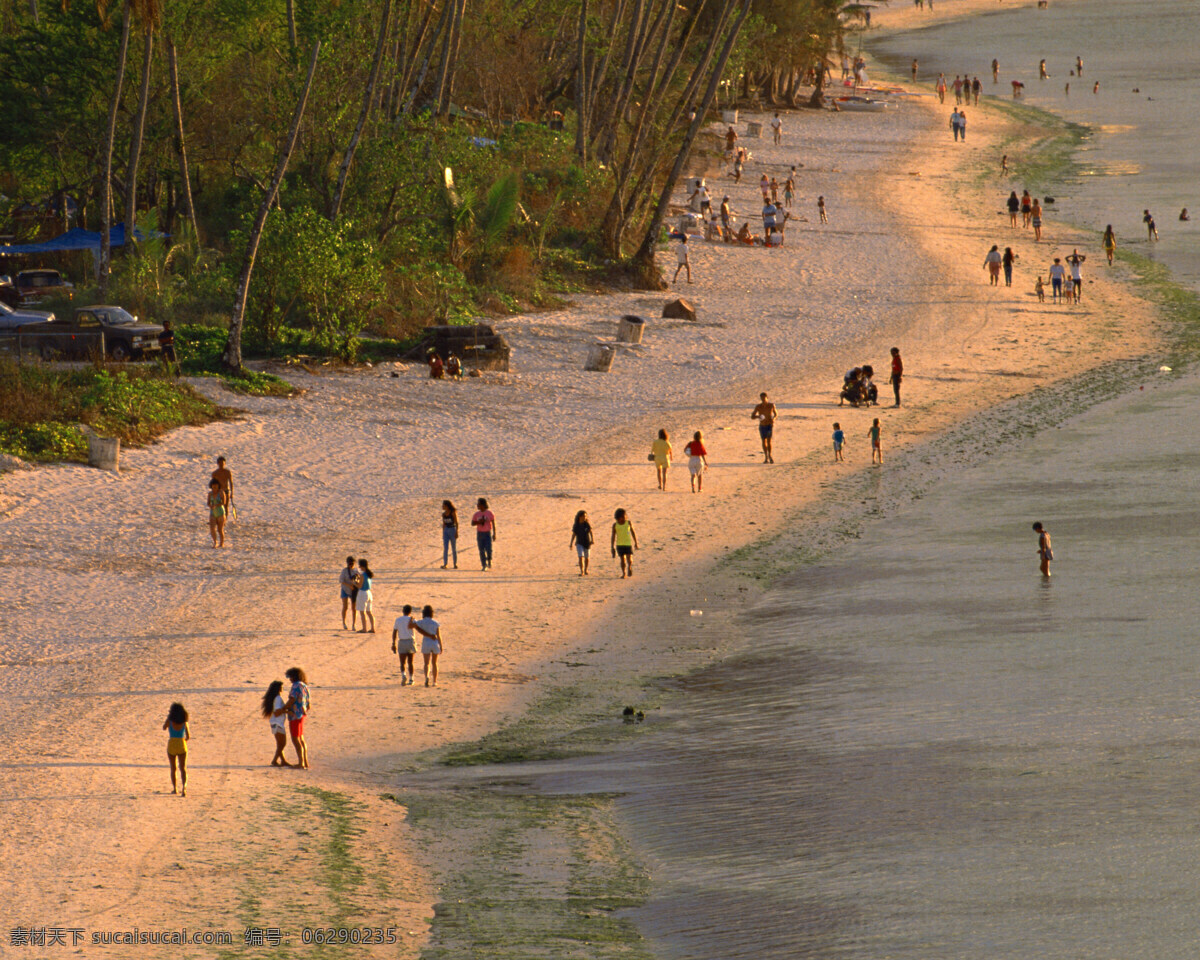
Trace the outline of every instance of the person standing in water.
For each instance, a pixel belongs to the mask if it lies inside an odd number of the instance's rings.
[[[1144,212],[1143,221],[1147,228],[1149,241],[1156,241],[1159,239],[1154,218],[1147,208]]]
[[[637,536],[632,523],[628,518],[626,510],[622,508],[615,511],[610,540],[612,556],[619,559],[622,573],[622,580],[633,575],[633,553],[638,547]]]
[[[915,58],[913,58],[911,66],[911,72],[912,80],[915,84],[918,78],[919,61]]]
[[[994,58],[991,62],[991,68],[994,85],[998,83],[999,63],[998,59]]]
[[[760,402],[753,410],[751,418],[758,421],[758,426],[764,459],[763,463],[773,463],[772,443],[774,423],[777,417],[777,410],[774,404],[768,401],[768,394],[764,392],[760,394]]]
[[[1103,236],[1102,243],[1107,259],[1108,265],[1112,267],[1116,246],[1116,240],[1113,226],[1108,224]]]
[[[176,702],[171,704],[162,729],[168,732],[167,756],[169,760],[173,795],[177,793],[176,780],[176,770],[178,766],[182,789],[181,795],[186,796],[187,771],[186,764],[188,749],[187,742],[190,738],[189,719],[188,712],[181,703]]]
[[[1043,576],[1047,578],[1051,576],[1049,565],[1053,558],[1052,546],[1050,535],[1041,522],[1034,522],[1032,528],[1038,535],[1038,544],[1037,553],[1039,557],[1039,569]]]

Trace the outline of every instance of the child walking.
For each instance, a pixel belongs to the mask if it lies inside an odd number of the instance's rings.
[[[178,766],[182,789],[181,796],[186,796],[187,769],[186,764],[188,749],[187,741],[191,738],[188,724],[189,716],[187,711],[181,703],[175,702],[170,705],[167,716],[162,728],[168,732],[167,753],[170,765],[172,788],[172,795],[178,792],[176,784],[176,770]]]
[[[632,563],[634,551],[638,548],[637,536],[625,509],[621,508],[615,511],[610,544],[613,558],[619,558],[622,574],[622,580],[633,575]]]
[[[881,435],[881,427],[879,418],[874,418],[872,427],[866,432],[870,438],[872,451],[872,463],[882,464]]]
[[[845,435],[838,422],[833,423],[834,430],[832,435],[833,447],[835,455],[835,462],[843,462],[844,459],[842,451],[845,440]]]
[[[594,542],[593,531],[585,510],[579,510],[575,516],[570,543],[576,550],[581,577],[589,574],[590,549]]]

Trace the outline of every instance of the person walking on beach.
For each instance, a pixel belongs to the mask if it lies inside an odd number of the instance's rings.
[[[702,492],[704,471],[707,467],[707,452],[704,445],[701,431],[695,431],[692,440],[684,447],[684,452],[689,458],[689,473],[692,493]]]
[[[947,86],[945,76],[943,73],[939,73],[939,74],[935,87],[936,92],[939,99],[939,103],[944,104],[945,100]]]
[[[310,695],[305,672],[300,667],[293,667],[285,671],[285,678],[292,683],[284,706],[288,712],[288,726],[291,739],[297,755],[298,766],[303,769],[309,769],[306,741],[304,735],[305,720],[310,710]]]
[[[974,101],[974,105],[978,106],[980,94],[982,89],[982,85],[978,77],[974,76],[972,83],[972,90]]]
[[[570,543],[576,550],[581,577],[589,574],[590,550],[594,542],[594,536],[592,528],[585,510],[579,510],[575,516]]]
[[[780,146],[782,137],[782,121],[779,112],[776,112],[770,123],[773,133],[773,143]]]
[[[734,127],[730,125],[725,135],[726,149],[727,154],[732,160],[736,152],[736,146],[738,139],[738,135]]]
[[[958,135],[956,139],[960,137],[964,143],[966,139],[967,125],[967,117],[964,109],[959,111],[958,128]]]
[[[339,578],[340,596],[342,604],[342,617],[343,629],[347,629],[346,616],[348,611],[354,616],[356,609],[354,605],[358,589],[358,581],[356,569],[356,558],[349,555],[346,559],[346,566],[341,570]],[[353,620],[349,629],[354,629]]]
[[[1028,189],[1024,189],[1021,199],[1021,209],[1024,227],[1029,228],[1032,214],[1032,199]]]
[[[415,621],[412,615],[413,609],[410,604],[405,604],[402,609],[402,614],[395,620],[392,633],[392,652],[398,655],[401,668],[401,685],[411,685],[414,681],[415,629]]]
[[[673,452],[666,429],[660,429],[656,440],[652,442],[649,458],[655,463],[658,489],[664,491],[666,490],[668,471],[671,465]]]
[[[1001,158],[1000,169],[1001,178],[1007,176],[1009,172],[1008,159],[1007,154],[1003,154]],[[1013,226],[1015,226],[1014,222]]]
[[[224,547],[225,543],[224,533],[226,520],[226,512],[223,498],[218,481],[214,479],[210,481],[206,504],[208,508],[208,520],[210,535],[212,539],[214,548]]]
[[[758,421],[758,427],[764,459],[763,463],[773,463],[772,445],[773,435],[773,426],[777,416],[777,410],[774,404],[768,400],[768,394],[764,392],[760,394],[760,402],[752,411],[751,418]]]
[[[1014,189],[1007,200],[1007,207],[1010,219],[1010,225],[1013,229],[1017,227],[1018,214],[1021,208],[1021,202],[1017,195]]]
[[[261,706],[262,716],[268,720],[270,729],[275,741],[275,752],[270,765],[288,767],[293,766],[284,758],[284,750],[287,744],[286,723],[286,705],[282,695],[283,680],[273,680],[262,697]]]
[[[1039,65],[1039,79],[1044,80],[1048,79],[1049,75],[1047,71],[1045,59],[1041,59]]]
[[[190,732],[188,724],[189,716],[187,711],[181,703],[176,702],[171,704],[162,729],[168,732],[167,756],[169,761],[173,795],[177,793],[176,769],[178,768],[182,788],[181,795],[186,797],[187,771],[186,765]]]
[[[1032,202],[1030,221],[1035,233],[1035,242],[1040,242],[1042,235],[1042,208],[1039,201],[1035,198]]]
[[[1073,253],[1066,258],[1070,271],[1074,298],[1077,303],[1081,302],[1082,296],[1082,278],[1081,265],[1086,260],[1086,256],[1079,254],[1077,249],[1073,249]]]
[[[1013,252],[1011,247],[1006,247],[1002,260],[1006,287],[1012,287],[1013,268],[1015,261],[1020,257]]]
[[[359,587],[355,602],[355,609],[362,619],[362,628],[359,632],[368,633],[375,633],[376,629],[373,611],[373,593],[372,589],[373,575],[365,558],[360,558],[358,562],[359,572]],[[370,631],[367,630],[367,622],[370,617]]]
[[[784,200],[786,209],[790,209],[794,200],[795,190],[795,186],[793,177],[789,176],[785,182],[784,191]]]
[[[1147,208],[1144,212],[1143,221],[1147,228],[1149,241],[1156,241],[1159,239],[1154,218]]]
[[[822,194],[818,199],[817,203],[820,223],[825,224],[829,224],[825,200]]]
[[[448,560],[453,556],[453,567],[457,570],[457,545],[459,521],[456,508],[450,500],[443,500],[441,519],[442,525],[443,559],[442,569],[447,569]]]
[[[1032,528],[1038,535],[1038,544],[1037,553],[1039,557],[1039,569],[1043,576],[1047,578],[1051,576],[1049,565],[1053,558],[1053,553],[1050,535],[1041,522],[1034,522]]]
[[[870,439],[872,451],[872,464],[882,464],[881,433],[881,426],[879,418],[874,418],[873,423],[867,432]]]
[[[903,377],[903,364],[899,348],[894,347],[890,349],[891,359],[891,369],[890,380],[893,390],[895,402],[894,407],[901,407],[901,385]]]
[[[832,439],[835,458],[835,462],[844,462],[843,452],[843,448],[845,441],[845,434],[838,422],[834,422],[833,429]]]
[[[993,84],[998,84],[999,62],[997,58],[993,58],[991,62],[991,69],[993,80]]]
[[[625,509],[621,508],[616,510],[612,527],[610,542],[613,558],[619,558],[623,579],[633,576],[633,553],[638,547],[637,535]]]
[[[690,262],[688,244],[688,236],[686,232],[681,232],[679,239],[679,243],[676,248],[677,258],[677,267],[671,283],[676,283],[680,270],[686,270],[687,283],[691,284],[693,282],[690,270]]]
[[[998,245],[993,245],[991,249],[986,256],[983,265],[985,269],[989,271],[990,278],[989,282],[991,286],[998,286],[1002,262],[1002,256],[998,249]]]
[[[1065,269],[1062,265],[1060,258],[1054,258],[1053,263],[1049,270],[1052,288],[1052,301],[1056,303],[1061,301],[1063,283],[1065,276]]]
[[[962,96],[963,82],[959,75],[956,75],[953,83],[956,105],[962,105]]]
[[[1113,226],[1110,224],[1107,226],[1102,239],[1102,245],[1106,255],[1108,264],[1111,268],[1113,264],[1116,246],[1116,240]]]
[[[471,520],[471,525],[476,528],[477,543],[482,569],[487,570],[492,567],[493,547],[494,542],[497,538],[496,518],[488,506],[488,501],[484,498],[478,498],[477,503],[477,509]]]
[[[414,629],[422,635],[421,647],[423,659],[425,686],[437,686],[438,678],[438,658],[442,654],[444,647],[439,624],[434,618],[434,609],[429,604],[422,608],[422,618],[414,622]]]
[[[226,514],[230,513],[229,508],[233,505],[234,483],[231,471],[226,467],[226,458],[220,455],[217,459],[217,469],[213,471],[211,478],[219,484],[224,506],[226,507]]]
[[[960,133],[960,118],[961,116],[957,108],[950,114],[949,126],[953,133],[954,142],[958,142]]]

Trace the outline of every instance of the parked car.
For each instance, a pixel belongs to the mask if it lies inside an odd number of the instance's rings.
[[[0,330],[11,330],[32,324],[40,324],[55,320],[55,314],[47,311],[33,310],[25,308],[13,308],[4,303],[0,302]]]
[[[74,297],[74,286],[62,276],[59,271],[48,269],[36,269],[19,272],[16,277],[15,285],[25,304],[36,303],[50,296],[64,297],[69,300]]]
[[[58,319],[27,332],[37,335],[35,347],[44,359],[69,358],[85,358],[98,352],[99,333],[103,333],[104,352],[115,361],[122,361],[157,356],[162,350],[157,336],[163,329],[161,325],[143,322],[119,306],[107,305],[93,305],[76,309],[73,317]]]

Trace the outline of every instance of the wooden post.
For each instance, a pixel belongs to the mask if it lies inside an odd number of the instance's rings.
[[[590,347],[584,371],[603,372],[610,372],[617,348],[607,344],[597,343]]]

